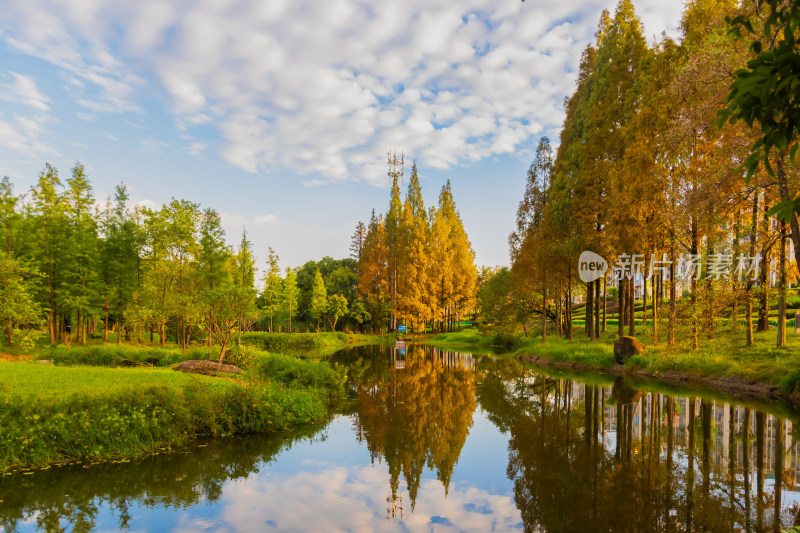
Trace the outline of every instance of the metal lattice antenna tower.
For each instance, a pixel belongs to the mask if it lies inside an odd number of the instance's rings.
[[[401,189],[404,188],[404,152],[401,152],[399,160],[398,158],[396,150],[391,150],[387,152],[387,161],[389,168],[388,176],[394,179],[396,177],[400,179],[401,183]]]

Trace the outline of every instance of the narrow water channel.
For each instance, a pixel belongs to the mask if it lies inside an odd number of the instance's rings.
[[[662,385],[589,374],[580,375],[527,367],[510,358],[472,355],[412,345],[404,353],[387,346],[354,347],[335,354],[332,360],[348,367],[351,399],[329,423],[277,435],[197,441],[185,450],[128,463],[55,468],[27,475],[19,473],[0,478],[0,531],[324,531],[347,530],[382,531],[778,531],[795,523],[800,505],[799,413],[789,404],[733,402],[714,392],[673,390]]]

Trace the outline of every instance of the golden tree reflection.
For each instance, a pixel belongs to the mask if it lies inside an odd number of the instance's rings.
[[[411,507],[413,511],[424,468],[435,471],[447,494],[453,471],[467,437],[476,405],[475,394],[475,373],[465,358],[455,357],[453,353],[422,346],[410,345],[407,350],[403,365],[393,365],[395,370],[371,383],[363,384],[357,388],[357,431],[363,434],[373,460],[385,460],[389,468],[392,502],[396,500],[401,474],[406,481]]]

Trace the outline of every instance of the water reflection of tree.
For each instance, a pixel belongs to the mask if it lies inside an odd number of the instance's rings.
[[[730,405],[727,456],[722,458],[722,443],[717,445],[711,400],[686,399],[679,430],[676,400],[662,395],[626,389],[623,382],[611,387],[585,385],[528,372],[518,375],[504,367],[495,378],[491,371],[476,388],[480,404],[498,426],[510,433],[508,476],[514,483],[514,494],[526,531],[758,531],[779,530],[781,475],[784,470],[781,438],[784,421],[776,419],[775,493],[766,494],[764,487],[764,414],[756,414],[755,465],[750,450],[750,411],[745,409],[745,418],[737,435]],[[755,502],[750,493],[750,485],[742,480],[755,478]]]
[[[447,494],[451,477],[470,428],[475,407],[475,373],[463,366],[447,364],[442,352],[423,346],[409,346],[403,369],[392,370],[389,374],[373,373],[378,379],[364,381],[358,388],[357,410],[358,416],[357,429],[364,437],[373,461],[385,459],[389,468],[392,498],[396,499],[401,473],[405,479],[413,511],[424,468],[434,469]]]
[[[0,482],[0,531],[16,531],[18,525],[34,516],[37,529],[48,531],[89,531],[95,528],[100,509],[101,502],[107,502],[118,519],[119,529],[127,529],[131,518],[130,510],[132,506],[187,508],[204,501],[215,501],[221,496],[224,482],[245,477],[259,470],[279,452],[289,447],[298,440],[312,437],[321,430],[320,426],[297,429],[283,434],[244,438],[215,439],[202,446],[183,453],[168,453],[129,463],[103,463],[86,468],[75,466],[39,471],[32,475],[16,474],[4,477]]]

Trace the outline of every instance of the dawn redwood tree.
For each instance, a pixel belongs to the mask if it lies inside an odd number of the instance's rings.
[[[241,342],[241,333],[250,329],[255,319],[255,300],[257,293],[255,286],[255,263],[252,251],[252,244],[247,238],[246,230],[243,230],[242,237],[237,254],[233,257],[233,269],[232,276],[234,284],[241,289],[244,293],[249,295],[249,305],[243,309],[239,318],[238,337],[239,342]]]
[[[292,319],[298,312],[298,301],[300,293],[297,283],[297,278],[295,270],[287,268],[285,277],[282,284],[281,300],[288,319],[288,332],[292,334]]]
[[[28,207],[27,223],[29,239],[27,245],[27,255],[43,276],[41,295],[38,299],[46,310],[50,342],[55,344],[59,330],[57,322],[61,315],[60,303],[63,290],[66,240],[62,229],[67,226],[66,221],[67,206],[62,192],[63,186],[56,169],[47,163],[40,173],[37,184],[31,191],[31,201]]]
[[[269,318],[269,332],[274,333],[274,317],[280,308],[281,280],[278,256],[270,246],[268,249],[267,268],[264,277],[264,286],[261,297],[263,305],[262,310]]]
[[[77,333],[76,337],[82,344],[86,344],[89,319],[97,314],[100,297],[100,290],[98,273],[100,245],[96,220],[92,213],[94,202],[93,192],[82,165],[76,164],[72,171],[71,177],[67,179],[67,189],[65,193],[65,199],[68,209],[66,229],[69,235],[64,252],[67,265],[64,281],[64,301],[65,312],[75,317],[73,332]]]
[[[215,209],[207,208],[200,214],[199,237],[199,244],[196,261],[196,266],[200,279],[200,288],[211,290],[231,282],[229,264],[232,258],[230,247],[226,244],[224,231],[222,227],[220,215]]]
[[[328,304],[327,297],[327,293],[323,277],[321,271],[316,270],[314,280],[309,307],[309,313],[311,318],[317,322],[316,330],[319,332],[320,317],[326,312]]]

